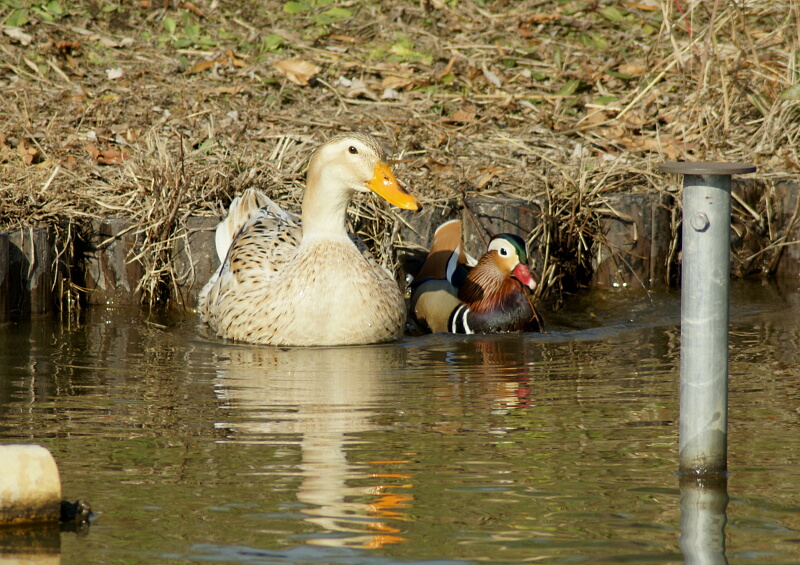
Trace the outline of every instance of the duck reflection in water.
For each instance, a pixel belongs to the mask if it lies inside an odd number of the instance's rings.
[[[535,405],[538,401],[531,381],[541,376],[531,368],[541,357],[541,349],[530,347],[530,342],[515,334],[503,334],[472,336],[461,339],[455,339],[445,334],[434,334],[425,338],[426,345],[421,362],[438,376],[437,385],[432,391],[435,398],[435,409],[438,415],[434,429],[443,433],[458,433],[477,403],[484,409],[486,414],[501,415]]]
[[[291,444],[287,436],[296,436],[301,452],[301,461],[298,466],[302,481],[297,490],[297,498],[308,521],[323,529],[322,535],[309,537],[309,544],[344,547],[376,548],[405,541],[398,523],[409,519],[405,512],[413,502],[411,477],[400,473],[383,473],[379,471],[402,464],[402,455],[381,458],[393,460],[355,463],[348,460],[348,453],[364,433],[376,431],[374,406],[397,393],[391,374],[405,367],[405,349],[394,346],[288,349],[235,346],[219,352],[217,395],[232,412],[232,422],[217,423],[218,428],[229,430],[231,439],[237,441]]]

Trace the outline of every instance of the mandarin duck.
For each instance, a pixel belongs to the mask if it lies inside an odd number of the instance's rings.
[[[300,217],[285,211],[258,190],[250,188],[233,200],[227,217],[216,228],[216,246],[221,265],[201,291],[199,297],[199,309],[203,318],[219,336],[252,343],[293,346],[364,344],[389,341],[400,336],[405,326],[406,312],[403,296],[391,273],[380,265],[359,239],[346,229],[346,211],[354,193],[372,191],[394,205],[407,210],[420,210],[420,202],[400,186],[385,160],[384,153],[375,139],[364,134],[348,133],[334,137],[317,149],[310,161]]]
[[[433,245],[423,265],[411,284],[410,310],[416,321],[433,332],[446,332],[463,334],[542,331],[541,319],[522,286],[533,289],[537,285],[528,266],[524,240],[515,235],[506,233],[497,235],[490,240],[487,252],[468,270],[471,258],[461,250],[461,222],[453,219],[439,227],[435,232]]]

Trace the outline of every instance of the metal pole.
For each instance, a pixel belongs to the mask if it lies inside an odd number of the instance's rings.
[[[730,193],[731,175],[756,171],[753,165],[726,163],[680,163],[665,163],[659,168],[666,173],[684,174],[682,238],[680,397],[679,452],[679,470],[681,474],[705,475],[726,473],[727,467],[728,320],[730,265]]]

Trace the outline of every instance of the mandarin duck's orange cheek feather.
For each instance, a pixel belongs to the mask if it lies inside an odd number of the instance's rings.
[[[204,319],[221,337],[271,345],[334,345],[374,343],[395,339],[403,333],[406,315],[405,302],[394,277],[377,262],[363,243],[346,230],[346,210],[353,193],[367,189],[369,183],[381,184],[378,195],[410,210],[420,207],[414,197],[402,190],[388,167],[379,144],[371,137],[359,134],[342,134],[328,141],[312,156],[307,173],[307,184],[302,207],[302,219],[283,210],[263,194],[251,188],[233,202],[228,216],[217,230],[217,246],[223,263],[200,293],[199,308]]]

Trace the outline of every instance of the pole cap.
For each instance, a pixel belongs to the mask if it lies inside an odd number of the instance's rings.
[[[658,167],[662,172],[674,174],[715,175],[728,175],[752,173],[758,168],[754,165],[743,163],[709,162],[669,162],[658,165]]]

